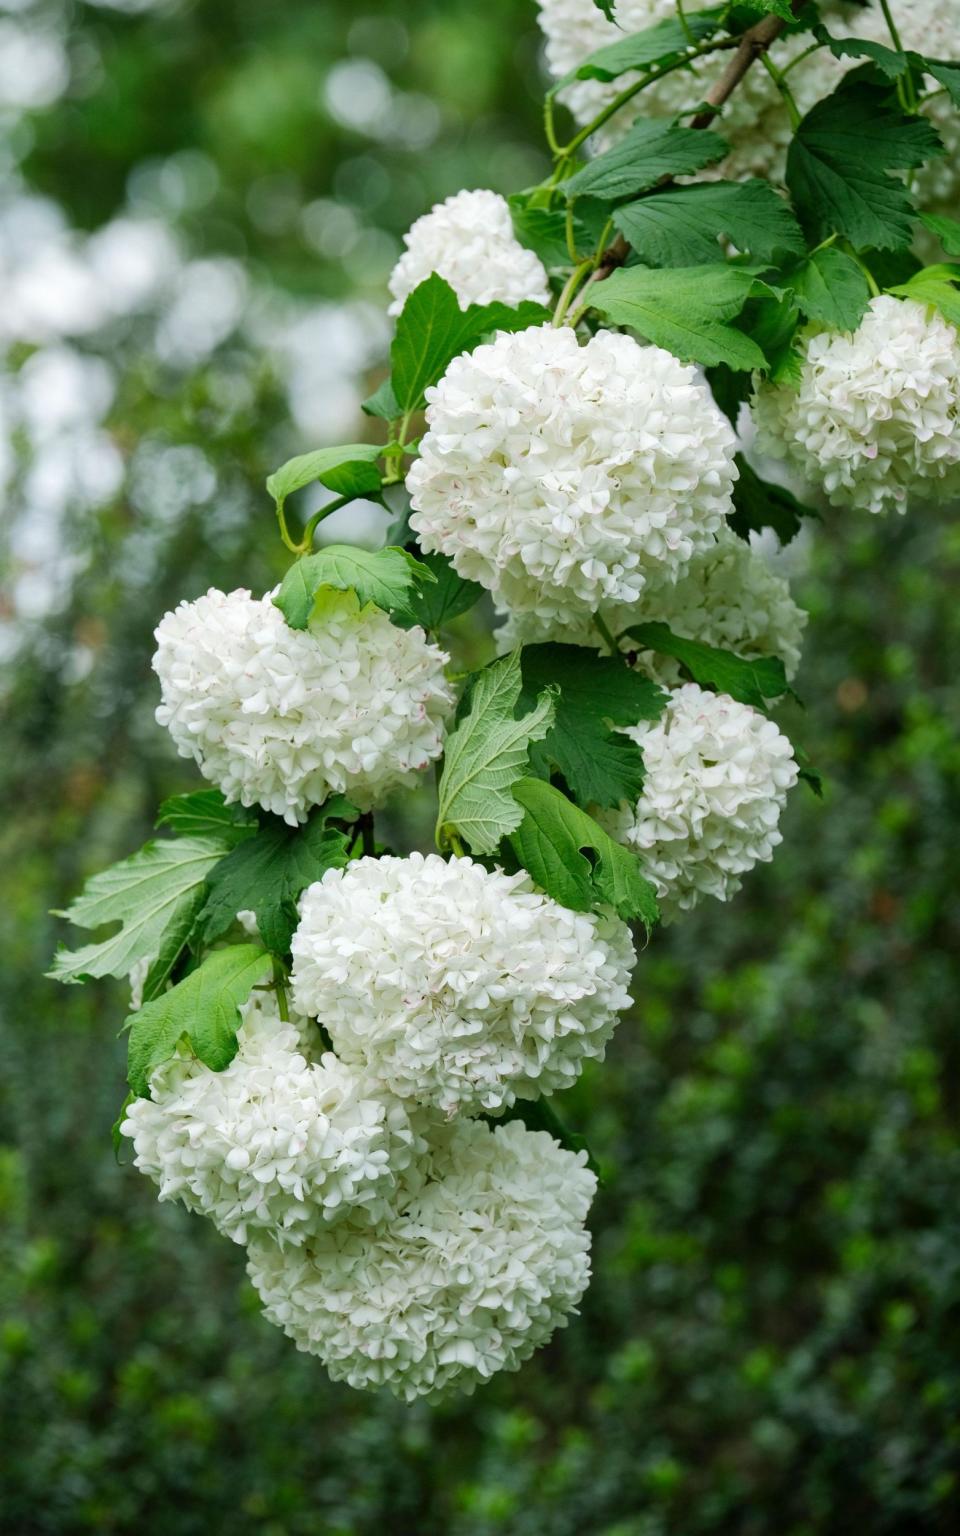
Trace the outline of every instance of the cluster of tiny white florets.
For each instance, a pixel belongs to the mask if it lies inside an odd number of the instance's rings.
[[[782,181],[792,129],[786,105],[769,73],[756,67],[745,75],[714,125],[731,146],[729,155],[718,165],[699,174],[737,179],[755,176]],[[609,22],[593,0],[537,0],[548,69],[557,80],[581,64],[591,52],[677,16],[675,0],[618,0]],[[724,54],[699,60],[694,67],[669,73],[626,103],[589,141],[593,150],[602,150],[622,136],[638,116],[670,116],[691,109],[704,99],[724,65]],[[825,46],[801,58],[809,46],[809,33],[778,38],[772,58],[780,70],[790,67],[790,89],[802,116],[838,86],[844,74],[863,60],[836,60]],[[917,191],[924,206],[936,205],[953,212],[960,183],[960,127],[949,97],[938,97],[920,107],[944,139],[946,154],[931,161],[918,175]],[[944,0],[914,0],[896,14],[903,46],[935,59],[950,59],[956,50],[956,14]],[[845,0],[822,0],[821,15],[835,34],[892,46],[886,19],[880,7],[854,5]],[[629,72],[610,81],[573,80],[559,94],[579,124],[586,125],[630,85],[641,80],[641,72]]]
[[[645,770],[644,789],[638,802],[606,817],[610,830],[642,856],[645,873],[656,886],[665,922],[694,906],[704,895],[726,900],[740,889],[741,877],[759,862],[768,861],[782,837],[777,825],[788,793],[799,777],[790,742],[767,716],[724,695],[708,692],[693,683],[676,688],[659,720],[623,729],[642,749]]]
[[[793,679],[799,666],[807,616],[791,595],[789,581],[775,570],[764,549],[723,530],[713,546],[695,555],[676,582],[651,581],[635,605],[604,609],[601,614],[612,634],[621,634],[630,626],[653,621],[665,622],[675,634],[748,657],[775,656],[783,660],[788,678]],[[498,650],[503,654],[518,645],[551,641],[605,649],[606,642],[589,616],[572,626],[544,621],[531,614],[510,615],[495,635]],[[680,680],[679,663],[645,650],[636,657],[639,668],[667,686]],[[637,650],[637,643],[625,634],[620,647],[626,653]]]
[[[389,285],[393,300],[389,312],[398,315],[408,295],[433,272],[445,279],[455,291],[461,307],[498,301],[515,306],[526,300],[547,304],[550,298],[547,274],[539,258],[516,240],[506,199],[489,190],[464,190],[434,206],[430,212],[417,219],[404,238],[406,249],[391,273]]]
[[[601,1059],[620,1012],[629,1005],[628,981],[635,954],[629,930],[617,916],[576,913],[535,890],[528,875],[489,871],[471,859],[414,854],[406,858],[366,858],[329,872],[302,895],[300,924],[293,938],[292,991],[297,1009],[322,1020],[339,1055],[398,1096],[448,1113],[489,1111],[570,1086],[588,1058]]]
[[[882,295],[873,300],[855,333],[818,333],[806,345],[799,388],[758,383],[752,404],[759,451],[788,457],[833,504],[881,512],[894,508],[904,512],[911,498],[944,501],[960,493],[960,338],[954,325],[921,303]]]
[[[227,595],[213,588],[195,602],[183,602],[160,622],[153,665],[160,679],[162,699],[156,720],[168,727],[181,755],[194,758],[205,777],[219,787],[228,801],[261,806],[295,824],[333,792],[346,792],[364,809],[397,786],[410,784],[442,752],[444,720],[453,699],[442,669],[448,657],[427,640],[422,629],[400,630],[385,614],[370,606],[361,610],[351,593],[327,605],[324,615],[303,632],[291,629],[269,595],[258,600],[242,589]]]
[[[236,1057],[224,1071],[214,1072],[183,1047],[151,1075],[151,1099],[139,1098],[128,1107],[120,1131],[134,1142],[135,1165],[159,1185],[161,1200],[177,1200],[211,1219],[220,1231],[240,1244],[256,1233],[268,1233],[279,1244],[300,1244],[315,1230],[347,1212],[370,1221],[383,1213],[396,1188],[398,1176],[409,1169],[420,1147],[404,1106],[379,1090],[375,1093],[362,1077],[331,1054],[311,1051],[306,1021],[281,1021],[272,994],[255,995],[243,1010]]]
[[[436,1395],[453,1382],[466,1392],[498,1371],[515,1369],[569,1319],[589,1281],[589,1237],[583,1224],[597,1184],[582,1155],[564,1151],[546,1134],[529,1131],[516,1121],[491,1130],[483,1121],[459,1121],[437,1148],[428,1179],[408,1203],[373,1231],[347,1220],[321,1232],[302,1248],[282,1250],[263,1240],[251,1245],[249,1272],[269,1320],[281,1327],[300,1349],[319,1355],[333,1378],[363,1388],[384,1385],[404,1400]]]
[[[628,336],[602,331],[581,346],[572,329],[546,326],[503,335],[454,360],[438,385],[428,390],[427,431],[406,481],[414,510],[410,522],[424,550],[444,552],[462,576],[480,581],[509,610],[570,622],[609,603],[633,603],[652,576],[675,578],[698,550],[710,546],[732,506],[734,432],[694,370],[657,346],[642,347]]]

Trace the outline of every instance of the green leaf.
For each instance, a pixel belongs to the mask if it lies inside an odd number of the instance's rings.
[[[768,526],[774,530],[782,545],[789,543],[797,533],[805,516],[815,517],[819,515],[798,501],[789,490],[761,479],[743,456],[738,454],[735,460],[739,470],[739,478],[734,487],[733,497],[735,511],[728,520],[730,528],[742,539],[747,540],[751,530],[758,530]]]
[[[500,302],[461,309],[453,288],[435,272],[409,294],[398,320],[396,334],[391,348],[392,386],[400,412],[412,412],[421,406],[425,390],[441,377],[452,359],[477,344],[484,335],[497,330],[513,331],[544,323],[551,317],[543,306],[527,301],[514,308]]]
[[[943,215],[921,213],[919,217],[924,226],[934,234],[940,241],[949,256],[960,256],[960,223],[956,220]]]
[[[890,294],[928,304],[937,309],[952,325],[960,327],[960,291],[957,286],[960,282],[960,263],[945,263],[922,269],[904,283],[891,288]]]
[[[684,268],[651,269],[638,266],[621,269],[590,289],[591,305],[615,324],[628,326],[683,360],[710,366],[725,363],[735,370],[764,369],[765,355],[754,341],[726,322],[740,312],[751,292],[757,289],[756,274],[751,269],[719,264]]]
[[[870,292],[864,272],[852,258],[833,245],[813,253],[786,277],[801,310],[807,318],[841,331],[851,331],[857,327],[869,304]]]
[[[417,583],[436,581],[432,571],[404,549],[390,547],[373,552],[346,545],[331,545],[297,560],[288,570],[274,601],[292,629],[302,630],[307,628],[318,595],[324,588],[355,592],[361,606],[372,603],[386,612],[409,615],[411,594]]]
[[[541,742],[531,748],[530,759],[534,771],[547,777],[552,763],[562,774],[574,798],[582,804],[614,807],[622,800],[637,800],[643,784],[643,763],[638,745],[610,728],[658,718],[668,697],[657,685],[625,664],[622,659],[602,656],[585,647],[550,643],[523,647],[521,655],[523,686],[520,703],[526,707],[548,685],[560,685],[553,725]]]
[[[616,225],[642,261],[658,266],[686,266],[716,261],[722,253],[717,243],[722,236],[734,243],[739,250],[767,260],[779,252],[802,252],[806,249],[802,232],[789,206],[766,181],[752,180],[743,182],[719,181],[657,192],[617,209],[613,216]]]
[[[642,71],[680,59],[689,52],[691,44],[701,42],[718,29],[722,14],[720,8],[686,13],[686,30],[678,17],[669,17],[639,32],[622,38],[593,52],[555,84],[550,93],[555,94],[576,79],[592,79],[610,81],[629,71]]]
[[[366,415],[389,421],[395,420],[402,414],[394,392],[391,379],[388,375],[381,383],[371,396],[362,402],[361,408]]]
[[[166,826],[176,836],[214,836],[219,838],[229,847],[253,835],[258,825],[257,812],[237,804],[227,804],[220,790],[206,789],[170,797],[161,803],[156,820],[157,827]]]
[[[468,708],[446,742],[443,773],[439,784],[438,845],[449,846],[451,832],[461,835],[475,854],[493,854],[500,840],[517,826],[522,814],[510,791],[526,770],[530,744],[543,738],[553,722],[556,689],[546,689],[530,712],[518,719],[514,717],[522,689],[521,661],[519,649],[476,674],[467,702]]]
[[[890,103],[888,89],[851,76],[830,96],[819,102],[803,119],[788,150],[786,180],[805,231],[813,242],[820,242],[835,232],[843,236],[857,249],[896,249],[910,245],[914,207],[901,178],[892,173],[916,168],[931,156],[944,152],[935,130],[925,119],[906,116]]]
[[[514,784],[513,794],[523,813],[519,826],[510,836],[510,843],[519,862],[546,893],[572,910],[589,911],[598,906],[611,906],[624,921],[641,920],[648,932],[660,917],[653,885],[644,877],[638,857],[631,851],[614,841],[592,817],[575,805],[561,791],[539,779],[527,777]],[[583,850],[589,850],[593,857],[587,857]]]
[[[835,58],[867,58],[888,78],[894,81],[908,73],[910,63],[906,54],[881,43],[853,38],[834,39],[823,25],[813,27],[814,36],[822,43],[826,44]]]
[[[761,710],[766,710],[766,701],[780,696],[789,690],[782,661],[774,657],[747,659],[728,651],[675,635],[665,623],[651,621],[628,628],[625,633],[635,639],[641,649],[648,649],[677,659],[694,682]]]
[[[214,1071],[222,1071],[236,1055],[239,1011],[256,985],[272,974],[273,958],[256,944],[242,944],[215,950],[195,971],[171,989],[129,1016],[128,1079],[132,1093],[141,1098],[149,1093],[149,1079],[154,1069],[173,1055],[180,1040],[185,1038],[198,1058]]]
[[[617,0],[593,0],[594,5],[600,10],[607,20],[613,22],[614,20],[614,12]]]
[[[74,951],[59,949],[48,976],[69,984],[106,976],[125,977],[140,960],[152,963],[172,952],[171,964],[186,938],[202,900],[204,883],[209,871],[224,856],[225,844],[221,838],[207,836],[151,841],[132,856],[91,877],[81,894],[65,912],[55,914],[82,928],[92,929],[118,921],[122,926],[111,937]]]
[[[222,936],[242,910],[254,910],[262,940],[273,953],[283,957],[289,950],[291,937],[297,922],[296,902],[304,889],[331,868],[343,868],[347,864],[350,835],[329,823],[335,819],[353,821],[359,813],[343,796],[337,796],[315,811],[304,825],[294,828],[276,822],[263,827],[253,838],[237,847],[218,863],[207,878],[207,898],[197,918],[197,929],[207,944]]]
[[[922,62],[923,68],[928,73],[945,89],[954,105],[960,105],[960,65],[939,62],[924,58]]]
[[[309,484],[319,482],[339,496],[373,496],[380,490],[381,476],[375,465],[382,450],[375,444],[352,444],[318,450],[292,458],[267,479],[266,487],[276,504],[278,512],[282,512],[287,497]]]
[[[460,577],[447,557],[439,553],[422,555],[422,562],[433,574],[435,582],[414,588],[409,601],[410,618],[429,631],[437,631],[474,606],[483,595],[484,589],[479,583]]]
[[[648,189],[668,175],[691,174],[728,154],[729,145],[715,133],[676,126],[668,119],[640,119],[612,148],[594,158],[567,180],[560,184],[559,191],[569,198],[587,195],[613,201],[633,196]]]

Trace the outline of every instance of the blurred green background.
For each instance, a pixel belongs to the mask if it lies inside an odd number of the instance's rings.
[[[588,1135],[607,1177],[594,1211],[595,1277],[579,1318],[523,1371],[437,1409],[349,1391],[259,1319],[240,1251],[114,1161],[108,1132],[124,1092],[122,986],[62,989],[42,978],[60,932],[52,917],[89,873],[141,843],[159,797],[197,782],[152,722],[151,630],[165,608],[214,584],[263,589],[284,564],[262,479],[287,454],[358,431],[357,403],[383,352],[385,281],[405,227],[433,201],[467,184],[514,190],[540,176],[538,38],[529,0],[328,0],[71,3],[65,0],[0,0],[0,486],[4,499],[0,657],[4,661],[0,1033],[0,1528],[12,1534],[93,1532],[463,1536],[670,1536],[954,1532],[960,1507],[960,1048],[956,1021],[958,526],[947,513],[884,521],[840,513],[823,527],[799,594],[813,615],[798,707],[788,724],[828,778],[824,804],[798,789],[786,817],[784,849],[731,906],[709,905],[653,941],[635,973],[636,1015],[622,1023],[607,1060],[564,1100],[564,1116]],[[376,531],[359,513],[341,535]]]

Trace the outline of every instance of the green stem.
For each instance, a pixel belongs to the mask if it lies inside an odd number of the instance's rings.
[[[289,1021],[288,1001],[285,983],[286,979],[286,972],[280,960],[274,957],[273,965],[274,985],[279,1015],[282,1021]]]
[[[882,11],[895,49],[900,52],[904,51],[900,35],[893,18],[888,0],[880,0],[880,6]]]
[[[305,526],[303,536],[297,552],[302,555],[310,552],[315,531],[320,522],[333,513],[339,510],[355,498],[348,495],[344,495],[327,504],[320,509],[310,518]]]
[[[619,657],[620,653],[618,644],[609,627],[599,612],[594,614],[593,621],[595,626],[607,645],[613,657]]]
[[[558,300],[552,321],[553,327],[559,327],[563,322],[570,304],[578,290],[584,276],[593,269],[594,263],[592,258],[579,264],[570,275]]]
[[[551,91],[546,94],[544,101],[543,116],[544,133],[551,152],[555,157],[560,155],[562,151],[556,136],[554,117],[554,95]]]
[[[576,246],[574,219],[574,201],[568,198],[565,219],[565,234],[568,254],[572,263],[579,264],[580,258]]]
[[[583,143],[621,109],[628,101],[658,80],[700,57],[737,46],[740,39],[730,38],[704,44],[686,53],[676,61],[648,74],[622,91],[564,147],[556,152],[568,160]]]
[[[801,53],[791,60],[781,69],[781,76],[784,77],[798,65],[800,64],[812,54],[818,51],[826,45],[819,42],[815,42],[802,51]]]
[[[844,240],[841,244],[843,248],[860,269],[866,281],[872,297],[879,297],[881,290],[868,267],[848,241]]]
[[[796,101],[790,89],[785,80],[783,72],[772,62],[767,52],[763,51],[759,55],[760,62],[776,86],[787,108],[792,128],[796,131],[801,121],[801,115]]]
[[[367,857],[374,857],[376,852],[374,814],[372,810],[363,814],[359,819],[358,824],[361,832],[363,855]]]
[[[676,9],[681,26],[687,41],[688,47],[693,48],[696,46],[696,40],[690,27],[685,11],[683,0],[676,0]]]
[[[447,829],[446,837],[452,852],[457,857],[465,857],[465,851],[464,846],[458,834],[451,829]]]
[[[280,536],[285,546],[291,553],[298,555],[302,552],[299,545],[291,538],[286,520],[283,502],[278,502],[276,507]]]

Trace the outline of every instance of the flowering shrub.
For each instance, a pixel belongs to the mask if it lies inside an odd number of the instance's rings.
[[[180,1199],[249,1250],[250,1274],[268,1317],[352,1386],[385,1385],[407,1401],[515,1368],[570,1318],[589,1280],[590,1156],[549,1102],[604,1050],[627,1001],[635,941],[709,896],[726,901],[776,846],[786,793],[817,776],[771,715],[798,670],[803,624],[785,573],[805,517],[832,504],[876,512],[950,494],[958,485],[959,267],[911,254],[915,235],[960,254],[960,223],[922,207],[906,179],[945,151],[926,106],[960,101],[960,68],[906,46],[885,3],[883,39],[845,28],[844,8],[764,0],[710,10],[574,1],[543,8],[557,80],[544,110],[554,169],[541,185],[511,198],[463,191],[416,222],[391,284],[397,319],[388,375],[364,406],[386,441],[321,448],[285,463],[267,483],[293,564],[273,594],[211,592],[163,617],[156,634],[161,722],[213,786],[163,802],[160,838],[93,879],[65,915],[80,928],[120,927],[53,962],[59,980],[130,977],[129,1094],[116,1128],[166,1199]],[[396,857],[377,840],[376,809],[436,766],[436,852]],[[501,616],[498,658],[463,678],[445,674],[460,618],[488,592]],[[383,550],[314,544],[325,515],[360,500],[380,501],[397,519]],[[787,123],[784,164],[769,156],[761,180],[737,181],[737,147],[765,144],[759,102]],[[742,412],[762,452],[787,459],[808,481],[796,491],[766,481],[736,440]],[[318,483],[332,498],[294,531],[288,499]],[[560,59],[560,23],[597,51]],[[583,126],[561,144],[556,103],[567,101]],[[793,86],[823,67],[809,102]]]

